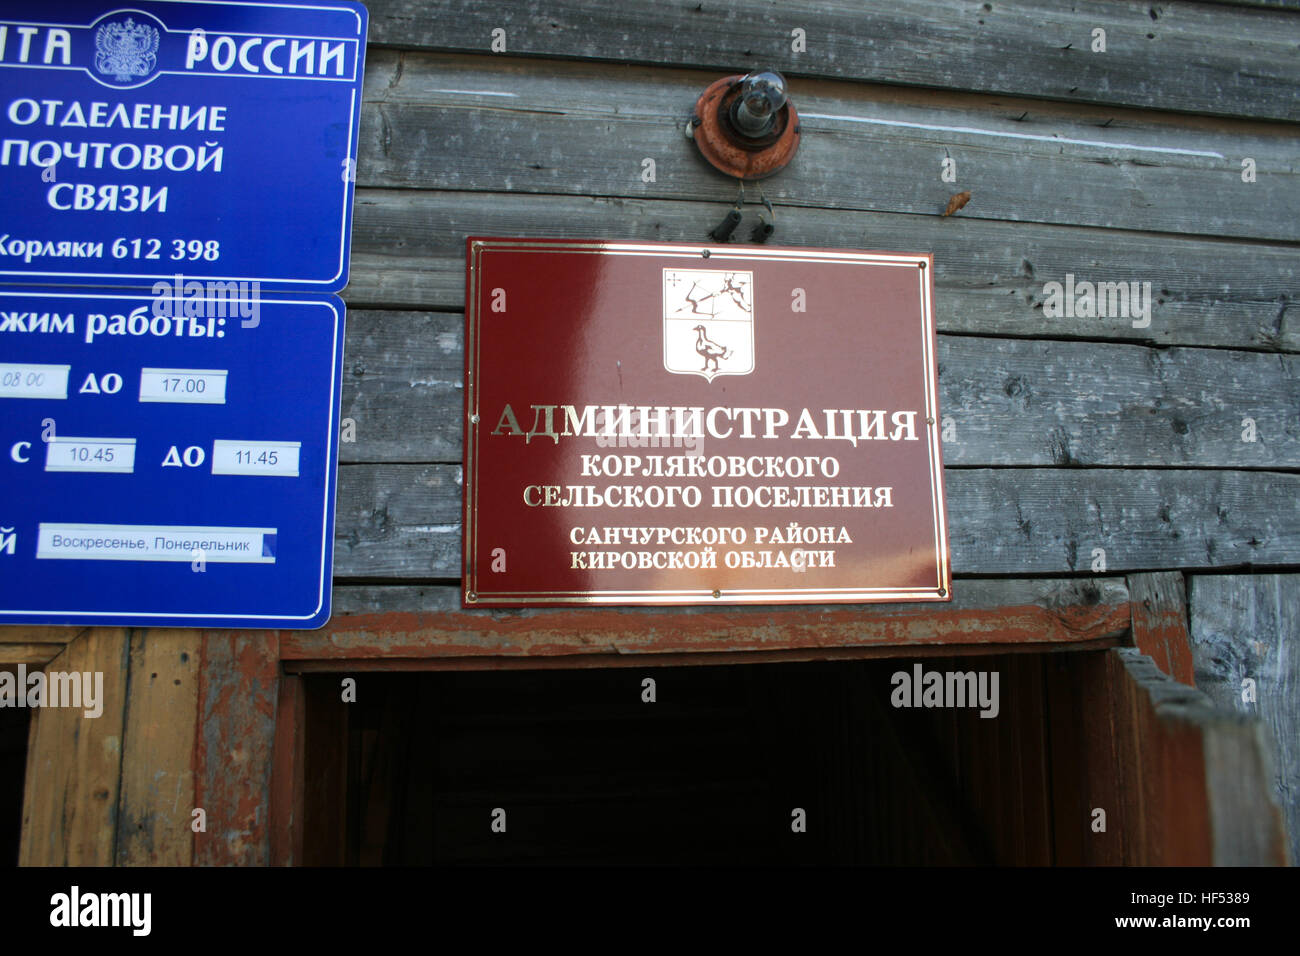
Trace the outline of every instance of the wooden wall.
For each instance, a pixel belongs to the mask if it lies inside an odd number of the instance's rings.
[[[1191,636],[1197,683],[1221,708],[1260,717],[1274,741],[1273,785],[1288,819],[1292,861],[1300,861],[1300,719],[1300,657],[1297,653],[1297,639],[1300,635],[1300,574],[1259,574],[1251,575],[1195,575],[1190,578]]]
[[[1104,549],[1107,571],[1300,565],[1300,384],[1295,241],[1300,238],[1299,14],[1210,4],[1084,4],[1059,14],[1052,4],[896,3],[845,7],[819,3],[519,4],[375,1],[372,17],[358,181],[343,414],[356,422],[356,442],[342,445],[336,573],[340,582],[451,582],[458,577],[464,237],[469,233],[700,240],[734,200],[735,187],[704,164],[681,131],[698,92],[715,76],[766,62],[786,70],[803,120],[803,147],[791,167],[764,186],[778,208],[776,243],[935,251],[942,411],[956,432],[945,444],[954,569],[960,574],[1015,576],[1092,572],[1095,549]],[[1070,274],[1093,280],[1149,280],[1156,301],[1148,329],[1124,319],[1045,319],[1043,284]],[[950,219],[939,216],[950,194],[969,188],[972,202]],[[1107,29],[1108,53],[1088,51],[1092,27]],[[957,160],[957,183],[940,181],[942,158]],[[808,52],[790,52],[793,28],[807,31]],[[505,30],[506,54],[490,54],[491,30]],[[1242,182],[1244,157],[1256,161],[1257,181]],[[643,158],[655,159],[655,181],[642,181]],[[1257,441],[1242,441],[1245,417],[1255,421]]]
[[[407,582],[452,587],[458,574],[463,240],[470,233],[699,241],[722,216],[736,190],[702,162],[681,129],[700,90],[715,77],[768,64],[787,72],[804,139],[795,163],[763,187],[778,208],[776,243],[935,252],[941,409],[953,426],[944,446],[954,569],[961,576],[1022,577],[1094,572],[1102,549],[1108,573],[1165,569],[1193,575],[1192,630],[1214,629],[1213,604],[1250,602],[1260,586],[1250,571],[1300,567],[1300,127],[1300,4],[931,2],[666,2],[638,4],[373,1],[358,187],[343,414],[356,420],[356,442],[342,446],[336,572],[341,582]],[[1279,742],[1277,790],[1298,830],[1300,700],[1283,661],[1297,659],[1300,639],[1294,611],[1270,618],[1271,634],[1226,633],[1218,643],[1243,660],[1264,640],[1276,656],[1259,667],[1280,689],[1263,713]],[[1087,280],[1151,282],[1151,325],[1137,329],[1130,318],[1046,318],[1044,283]],[[1198,680],[1219,700],[1232,696],[1219,673],[1197,661]],[[972,201],[952,218],[940,216],[951,194],[970,189]],[[940,180],[943,158],[957,160],[957,182]],[[1091,51],[1095,27],[1106,30],[1106,52]],[[495,29],[505,30],[505,52],[490,51]],[[792,51],[793,30],[805,31],[806,52]],[[655,180],[642,179],[643,159],[655,160]],[[1254,160],[1255,182],[1243,182],[1244,159]]]
[[[1276,785],[1296,829],[1297,739],[1295,574],[1300,567],[1300,282],[1300,3],[971,2],[910,0],[855,4],[811,0],[666,0],[642,5],[573,0],[372,0],[345,359],[343,416],[355,423],[355,441],[341,444],[335,570],[337,609],[374,614],[455,608],[460,549],[463,239],[471,234],[701,241],[734,200],[735,187],[704,164],[682,131],[698,93],[714,78],[767,64],[785,71],[802,120],[802,149],[791,166],[763,187],[778,209],[774,243],[935,253],[940,380],[955,595],[1036,594],[1033,605],[1051,607],[1052,578],[1081,578],[1170,572],[1161,587],[1190,603],[1198,684],[1225,702],[1239,673],[1254,667],[1275,690],[1257,708],[1279,742]],[[182,859],[258,863],[268,851],[244,843],[241,826],[265,827],[269,753],[228,752],[231,740],[303,701],[276,687],[277,637],[105,632],[100,644],[78,650],[122,659],[123,693],[148,696],[155,716],[194,713],[198,732],[165,745],[177,771],[173,792],[126,771],[104,803],[115,807],[112,844],[95,858],[129,863],[163,853],[127,825],[137,802],[160,820],[184,793],[223,807],[225,829],[186,842]],[[1152,319],[1044,317],[1045,282],[1082,280],[1151,282]],[[286,646],[337,654],[336,627],[320,636],[286,635]],[[151,747],[143,711],[125,715],[126,746]],[[248,762],[244,789],[219,774],[222,759]],[[168,687],[135,682],[158,672],[153,655],[178,672]],[[226,725],[232,681],[248,699],[237,708],[242,729]],[[503,649],[506,624],[491,625],[480,654]],[[950,196],[967,189],[973,198],[957,215],[940,216]],[[31,847],[30,861],[69,858],[64,849]],[[957,182],[941,181],[942,159],[956,160]],[[28,655],[64,641],[24,639]],[[1258,612],[1282,592],[1287,613]],[[1106,30],[1106,52],[1091,52],[1096,27]],[[493,30],[504,30],[505,52],[492,52]],[[806,36],[806,51],[791,49],[794,30]]]

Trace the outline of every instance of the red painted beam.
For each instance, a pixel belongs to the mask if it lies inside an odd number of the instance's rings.
[[[1082,588],[1067,582],[1042,582],[1042,595],[1019,594],[1020,602],[1002,607],[922,604],[698,609],[594,608],[513,611],[447,608],[437,610],[340,614],[321,630],[281,633],[280,655],[284,662],[457,659],[466,662],[481,658],[483,668],[495,666],[490,659],[567,659],[596,658],[606,665],[611,658],[636,655],[644,665],[665,654],[689,660],[696,654],[779,654],[796,659],[820,659],[830,656],[876,656],[889,647],[904,655],[926,648],[977,648],[988,653],[1015,647],[1039,650],[1121,644],[1132,622],[1127,590],[1120,581],[1103,580]]]

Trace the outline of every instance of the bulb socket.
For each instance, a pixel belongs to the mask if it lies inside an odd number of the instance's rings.
[[[785,101],[776,109],[770,109],[773,98],[744,85],[751,74],[726,77],[710,85],[697,101],[693,126],[693,138],[702,155],[714,167],[725,174],[746,181],[760,180],[779,172],[792,160],[800,140],[799,118],[794,107],[783,94],[778,98]],[[747,91],[758,102],[745,103]],[[766,117],[762,115],[762,101],[769,106]]]

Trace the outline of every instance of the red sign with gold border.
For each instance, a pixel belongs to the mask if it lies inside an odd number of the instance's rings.
[[[819,249],[470,237],[467,261],[463,598],[465,606],[728,604],[949,600],[951,592],[937,397],[932,259],[929,255]]]

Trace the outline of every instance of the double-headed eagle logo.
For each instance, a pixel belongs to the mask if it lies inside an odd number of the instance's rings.
[[[119,82],[129,82],[138,77],[148,76],[156,66],[160,38],[159,31],[154,27],[144,23],[137,23],[129,17],[124,21],[108,22],[99,27],[95,35],[96,52],[94,63],[97,71]]]

